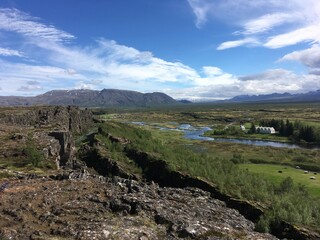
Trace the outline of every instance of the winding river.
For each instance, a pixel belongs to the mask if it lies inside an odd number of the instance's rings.
[[[240,139],[232,138],[215,138],[203,136],[205,132],[212,130],[210,127],[195,127],[189,124],[180,124],[180,125],[176,123],[177,126],[173,128],[161,127],[156,127],[161,130],[165,130],[180,131],[184,133],[184,137],[188,139],[195,140],[209,141],[226,142],[251,145],[258,146],[267,146],[279,148],[296,148],[315,149],[319,149],[319,147],[307,147],[296,144],[271,141],[261,140]],[[144,125],[149,125],[148,123],[140,122],[131,122],[134,124],[143,126]]]

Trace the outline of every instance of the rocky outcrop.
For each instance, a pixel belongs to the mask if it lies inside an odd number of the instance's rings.
[[[158,159],[147,153],[133,150],[134,149],[128,149],[128,155],[131,159],[135,160],[138,165],[144,170],[145,177],[150,180],[155,181],[162,186],[182,188],[189,187],[195,187],[211,193],[212,197],[220,200],[225,202],[227,206],[236,209],[247,218],[251,220],[256,222],[260,217],[263,213],[263,209],[249,202],[233,198],[225,194],[221,193],[215,185],[204,180],[189,175],[178,171],[174,171],[170,170],[169,166],[165,161]]]
[[[97,173],[103,176],[119,176],[124,178],[139,179],[135,175],[126,170],[122,167],[120,162],[116,161],[109,157],[108,151],[104,147],[100,146],[100,144],[95,138],[95,132],[86,137],[89,139],[89,143],[82,145],[78,151],[78,155],[80,159],[84,161],[89,168],[93,168]],[[116,138],[109,134],[108,138],[112,141],[122,144],[128,142],[125,140],[120,138]]]
[[[77,107],[65,107],[58,106],[54,107],[39,107],[17,108],[6,108],[1,110],[0,117],[0,127],[1,133],[5,134],[7,132],[10,134],[9,139],[4,146],[0,146],[0,157],[24,157],[24,152],[18,149],[25,147],[28,142],[32,142],[36,147],[38,151],[42,151],[44,158],[48,161],[55,161],[58,168],[66,166],[71,166],[76,155],[75,150],[74,135],[80,134],[86,131],[93,123],[92,116],[92,112],[88,110],[83,110]],[[5,135],[3,138],[7,138]]]
[[[149,184],[120,178],[100,178],[95,176],[81,175],[81,178],[76,178],[59,181],[49,179],[38,178],[21,181],[10,181],[8,186],[1,195],[0,210],[0,231],[2,239],[36,239],[40,240],[51,239],[144,239],[262,239],[277,239],[270,235],[255,232],[253,223],[246,219],[237,211],[226,207],[223,202],[211,198],[209,193],[195,188],[178,189],[174,188],[163,188],[154,183]],[[24,199],[24,201],[17,201],[17,199]]]
[[[33,126],[39,128],[46,128],[53,129],[61,131],[69,131],[75,134],[79,134],[86,130],[92,123],[92,112],[89,110],[83,110],[77,107],[71,107],[54,106],[50,107],[39,107],[17,108],[10,108],[5,110],[1,112],[0,123],[13,125],[18,126]]]

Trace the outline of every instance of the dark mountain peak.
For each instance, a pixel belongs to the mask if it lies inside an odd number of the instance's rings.
[[[174,99],[167,95],[159,92],[151,93],[142,93],[134,91],[113,89],[104,89],[100,91],[83,89],[77,90],[53,90],[34,97],[0,97],[0,105],[5,106],[41,105],[72,105],[86,107],[119,107],[124,106],[139,107],[156,105],[167,104],[174,104],[178,103]]]

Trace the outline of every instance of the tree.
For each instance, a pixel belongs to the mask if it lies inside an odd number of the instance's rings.
[[[286,124],[286,136],[290,136],[293,135],[294,128],[292,123],[287,119]]]
[[[282,136],[286,136],[286,128],[285,124],[283,120],[281,120],[280,125],[279,134]]]
[[[256,127],[254,123],[252,121],[250,129],[250,133],[252,134],[256,133]]]

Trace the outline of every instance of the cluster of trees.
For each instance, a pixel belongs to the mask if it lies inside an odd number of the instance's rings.
[[[292,122],[287,119],[286,121],[282,120],[270,119],[264,119],[259,121],[259,125],[266,127],[273,127],[278,133],[278,135],[291,138],[292,140],[299,141],[304,140],[302,141],[311,142],[316,142],[320,143],[320,129],[316,127],[312,126],[309,126],[300,122],[300,121],[295,120],[297,121]],[[256,133],[256,129],[254,123],[252,123],[249,133]]]

